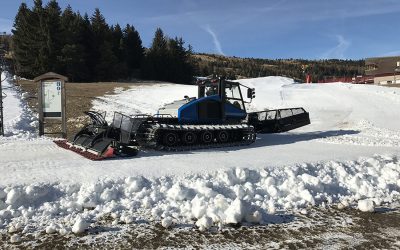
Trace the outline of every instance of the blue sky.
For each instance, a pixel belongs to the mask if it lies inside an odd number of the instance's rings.
[[[144,46],[149,47],[156,27],[161,27],[168,36],[182,36],[186,42],[191,44],[196,52],[223,54],[230,56],[264,58],[294,58],[317,59],[335,58],[344,59],[358,59],[375,56],[381,56],[400,55],[400,34],[399,30],[400,12],[400,0],[394,0],[242,0],[148,0],[144,1],[126,0],[58,0],[59,4],[63,9],[68,3],[75,10],[91,15],[96,7],[100,8],[108,23],[133,24],[140,33]],[[10,31],[12,27],[14,18],[21,2],[26,2],[30,7],[34,0],[2,0],[0,12],[0,31]]]

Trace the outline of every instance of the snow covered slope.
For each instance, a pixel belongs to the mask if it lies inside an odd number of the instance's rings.
[[[400,91],[396,89],[366,85],[354,85],[341,83],[327,84],[295,84],[291,79],[280,77],[266,77],[254,79],[239,80],[244,84],[256,88],[256,98],[249,108],[253,110],[303,106],[310,114],[312,124],[287,133],[266,135],[259,135],[257,141],[250,146],[174,153],[149,151],[141,152],[136,158],[94,162],[58,147],[46,138],[36,139],[22,131],[35,125],[35,118],[26,109],[16,89],[8,89],[10,98],[5,104],[5,112],[10,114],[6,120],[8,135],[0,140],[0,229],[23,228],[30,223],[39,228],[46,226],[46,231],[64,234],[73,231],[80,232],[109,214],[118,222],[131,223],[137,219],[160,220],[167,227],[173,222],[190,223],[192,218],[198,219],[197,226],[202,230],[214,225],[220,225],[245,221],[265,224],[276,210],[303,209],[310,205],[332,204],[340,202],[346,206],[361,201],[360,206],[363,210],[371,210],[370,205],[393,201],[399,198],[400,154]],[[116,89],[115,94],[102,97],[93,102],[94,109],[108,112],[119,111],[127,114],[154,113],[163,105],[186,95],[195,96],[197,87],[171,84],[134,86],[129,90]],[[19,135],[25,139],[14,139]]]

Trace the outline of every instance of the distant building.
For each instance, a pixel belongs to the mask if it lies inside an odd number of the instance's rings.
[[[391,57],[385,57],[365,58],[365,76],[368,77],[373,78],[373,84],[380,84],[384,85],[391,84],[400,84],[400,56],[395,56]]]

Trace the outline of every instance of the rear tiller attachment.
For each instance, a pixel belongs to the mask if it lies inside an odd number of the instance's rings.
[[[105,119],[105,113],[100,113],[93,111],[84,112],[90,117],[92,122],[79,131],[72,139],[71,141],[59,140],[53,141],[59,146],[73,151],[91,160],[101,160],[107,158],[118,156],[133,156],[137,155],[138,150],[135,136],[135,132],[138,128],[140,124],[145,118],[136,117],[134,118],[115,112],[114,115],[113,121],[109,126]]]

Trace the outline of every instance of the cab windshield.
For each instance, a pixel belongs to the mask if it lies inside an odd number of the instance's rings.
[[[244,110],[244,105],[240,89],[239,85],[227,85],[225,90],[227,103],[228,102],[241,109]]]

